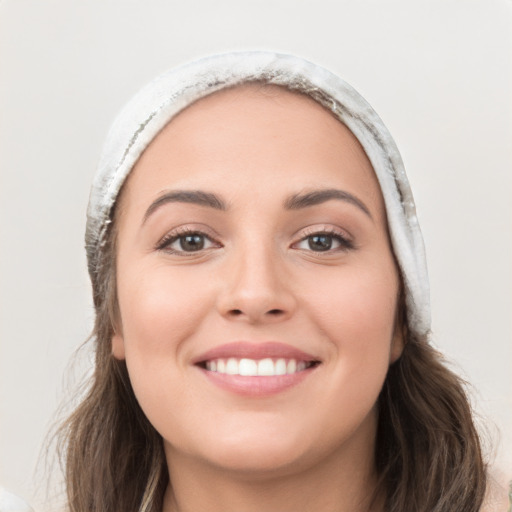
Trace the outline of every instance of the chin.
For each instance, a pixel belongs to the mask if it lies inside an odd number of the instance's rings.
[[[170,457],[180,456],[190,457],[200,464],[206,465],[219,471],[233,472],[240,476],[245,475],[255,478],[269,476],[284,475],[294,471],[295,466],[304,466],[308,451],[304,438],[300,439],[289,431],[285,432],[265,432],[258,428],[250,429],[246,427],[238,432],[239,435],[231,433],[219,434],[200,441],[194,440],[189,444],[189,450],[184,446],[168,446]]]
[[[284,476],[295,473],[307,466],[307,463],[294,453],[290,453],[280,452],[275,450],[261,451],[257,453],[253,450],[240,450],[229,453],[225,453],[220,457],[212,457],[209,462],[215,469],[231,473],[235,473],[238,477],[242,478],[246,477],[252,480],[263,480],[266,478],[275,478],[279,476]]]
[[[323,460],[328,459],[334,448],[331,443],[318,443],[319,436],[308,436],[304,433],[294,435],[291,428],[281,436],[257,433],[252,442],[245,442],[238,444],[231,441],[224,443],[218,443],[215,451],[210,453],[210,460],[217,468],[236,473],[240,477],[245,476],[252,479],[259,479],[284,477],[308,470],[318,464]]]
[[[300,456],[297,454],[297,450],[289,447],[281,446],[276,446],[272,443],[270,446],[248,447],[233,447],[225,450],[223,455],[219,459],[219,463],[227,468],[239,471],[255,472],[277,470],[287,467],[294,464]]]

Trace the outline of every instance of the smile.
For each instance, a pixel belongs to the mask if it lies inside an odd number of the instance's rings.
[[[241,341],[218,346],[204,353],[194,360],[193,364],[202,371],[208,381],[225,390],[233,393],[250,397],[263,397],[282,392],[298,384],[314,372],[322,362],[313,355],[306,353],[296,348],[286,344],[275,342],[253,343]]]

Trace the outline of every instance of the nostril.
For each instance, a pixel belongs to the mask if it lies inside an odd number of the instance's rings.
[[[284,314],[284,310],[275,308],[277,309],[272,309],[266,312],[266,315],[273,316],[279,316],[283,314]],[[242,316],[244,315],[244,311],[239,309],[233,309],[229,311],[230,315],[235,317]]]

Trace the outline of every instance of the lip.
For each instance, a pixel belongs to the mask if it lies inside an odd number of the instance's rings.
[[[269,341],[261,343],[254,343],[243,341],[238,341],[218,346],[200,355],[192,360],[192,364],[196,365],[210,360],[224,358],[246,358],[258,360],[266,358],[280,358],[301,360],[306,362],[319,361],[319,358],[284,343]]]
[[[216,359],[240,358],[247,358],[257,360],[268,358],[275,358],[294,359],[298,361],[313,362],[320,362],[319,358],[286,344],[275,342],[254,343],[239,341],[219,346],[207,351],[193,360],[195,367],[213,384],[231,393],[248,397],[266,397],[280,393],[300,383],[315,371],[318,365],[314,365],[299,372],[291,374],[270,376],[252,376],[230,375],[206,370],[204,362]]]

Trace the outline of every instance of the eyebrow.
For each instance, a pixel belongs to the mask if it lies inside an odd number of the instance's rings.
[[[321,189],[299,194],[295,194],[286,199],[284,203],[285,210],[297,210],[317,205],[332,200],[338,200],[347,202],[357,207],[368,216],[373,219],[372,215],[366,205],[359,199],[351,193],[337,189]],[[143,224],[156,210],[165,205],[171,203],[187,203],[211,208],[225,212],[228,208],[226,204],[220,197],[215,194],[198,190],[178,190],[165,193],[152,202],[146,211],[143,220]]]
[[[226,203],[216,195],[212,193],[196,190],[179,190],[167,192],[153,201],[146,211],[143,219],[143,223],[157,210],[165,204],[174,203],[185,203],[203,206],[223,211],[227,210]]]
[[[351,193],[337,189],[322,189],[300,194],[295,194],[285,201],[284,208],[291,210],[296,210],[313,206],[332,200],[338,200],[347,202],[357,207],[373,220],[373,218],[367,206],[359,199]]]

